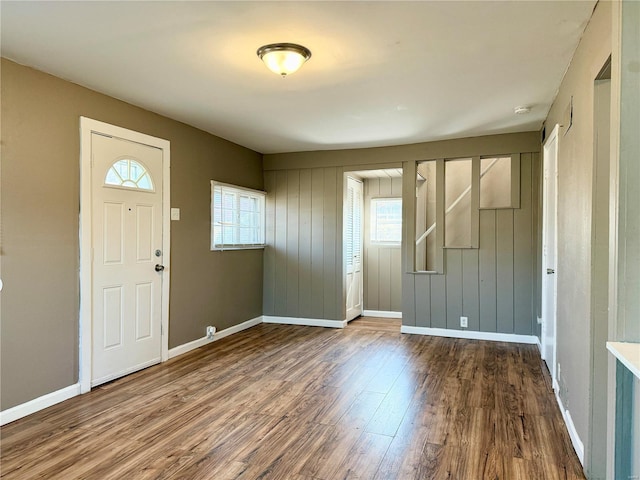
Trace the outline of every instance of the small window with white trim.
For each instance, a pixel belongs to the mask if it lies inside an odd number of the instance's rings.
[[[372,198],[370,204],[370,243],[393,245],[400,245],[402,237],[402,198]]]
[[[211,250],[243,249],[264,247],[265,241],[265,192],[226,184],[211,180]]]

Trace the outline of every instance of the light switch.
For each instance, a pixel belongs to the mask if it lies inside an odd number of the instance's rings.
[[[172,221],[176,221],[180,220],[180,209],[178,208],[171,208],[171,219]]]

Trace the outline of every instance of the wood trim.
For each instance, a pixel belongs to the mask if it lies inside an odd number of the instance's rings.
[[[0,425],[4,425],[49,407],[55,405],[80,394],[81,392],[80,384],[77,383],[64,388],[44,395],[24,403],[0,412]]]
[[[262,316],[260,316],[231,327],[225,329],[215,333],[213,338],[203,337],[170,349],[168,353],[169,360],[171,359],[218,340],[247,329],[259,324],[262,323]]]
[[[538,337],[534,335],[525,335],[501,333],[463,330],[446,329],[442,328],[418,327],[402,325],[401,329],[401,333],[422,335],[442,337],[483,340],[502,342],[530,344],[538,344]]]
[[[559,394],[559,385],[555,379],[553,381],[553,387],[558,405],[566,426],[575,452],[582,466],[584,466],[584,445],[578,434],[571,416],[569,410],[565,409]]]
[[[368,310],[363,310],[363,316],[373,317],[386,318],[397,318],[402,319],[402,312],[390,311]]]
[[[262,316],[263,323],[308,326],[318,327],[337,328],[344,328],[349,321],[345,320],[311,319],[312,318],[285,317],[279,316]]]

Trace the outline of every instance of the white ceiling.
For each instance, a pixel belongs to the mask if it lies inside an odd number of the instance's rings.
[[[8,58],[181,121],[263,153],[394,145],[488,134],[536,130],[544,120],[596,1],[562,1],[318,2],[211,2],[207,1],[175,2],[13,2],[1,1],[1,54]],[[312,50],[312,58],[297,73],[283,79],[268,71],[254,53],[259,46],[275,42],[296,42]],[[530,115],[515,115],[512,110],[519,105],[533,106]]]

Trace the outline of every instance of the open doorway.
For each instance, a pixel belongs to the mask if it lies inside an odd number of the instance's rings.
[[[345,183],[346,187],[344,205],[345,244],[343,250],[345,258],[345,290],[347,320],[351,320],[359,316],[364,317],[358,321],[358,325],[369,324],[374,318],[382,319],[379,324],[385,323],[384,327],[400,329],[402,301],[401,278],[402,206],[402,167],[381,169],[352,171],[345,173]],[[357,267],[357,259],[351,257],[358,247],[347,245],[357,235],[348,235],[349,224],[349,210],[355,202],[350,202],[349,185],[349,178],[362,184],[362,208],[360,213],[362,221],[362,268],[361,272],[362,308],[358,315],[353,315],[353,290],[358,284],[353,281],[352,271]]]

